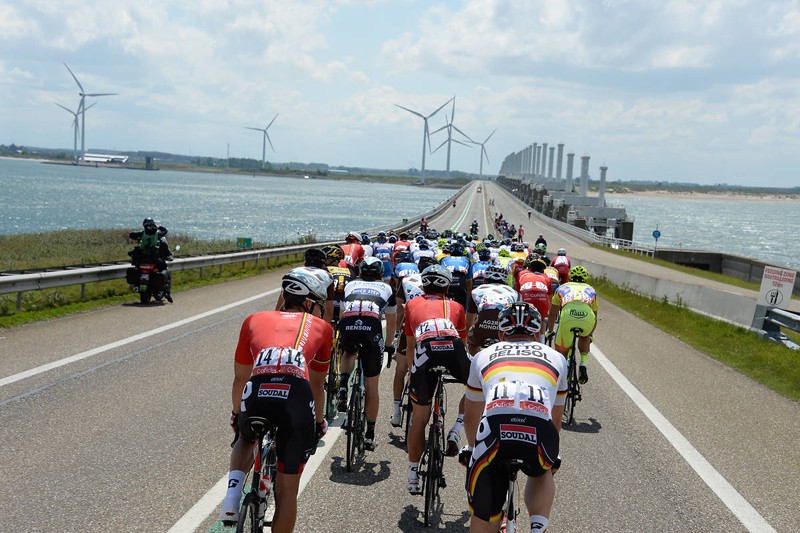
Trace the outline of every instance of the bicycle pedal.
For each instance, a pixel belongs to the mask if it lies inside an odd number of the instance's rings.
[[[446,488],[447,486],[447,484],[444,476],[441,476],[439,486],[440,484],[440,488]]]

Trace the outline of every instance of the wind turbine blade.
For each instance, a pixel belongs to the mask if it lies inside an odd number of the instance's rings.
[[[265,130],[260,128],[250,127],[245,127],[243,128],[248,129],[258,131],[264,132]]]
[[[448,140],[447,139],[441,143],[438,147],[431,152],[431,153],[435,153],[436,152],[446,144],[447,144]]]
[[[275,117],[271,120],[265,129],[265,131],[269,129],[269,128],[273,123],[277,117],[279,115],[276,113]]]
[[[463,136],[469,141],[474,143],[476,141],[474,141],[465,133],[457,127],[454,125],[451,127],[454,129]]]
[[[496,128],[486,139],[483,144],[487,143],[488,141],[493,135],[497,130]],[[488,157],[487,158],[488,160]]]
[[[97,104],[97,102],[96,102],[94,103],[93,103],[89,106],[84,108],[81,112],[82,113],[83,113]]]
[[[452,139],[452,142],[468,147],[471,147],[471,145],[460,141],[456,139]]]
[[[485,156],[486,162],[489,163],[490,163],[488,156],[488,154],[486,151],[484,146],[482,144],[482,157]]]
[[[434,116],[439,111],[447,105],[454,99],[452,98],[451,98],[434,111],[434,112],[427,116],[427,118],[430,118]]]
[[[268,134],[266,130],[264,130],[264,135],[266,136],[267,140],[269,143],[271,148],[275,151],[275,149]]]
[[[397,104],[393,104],[397,107],[407,111],[421,118],[425,119],[427,117],[425,117],[421,114],[417,112],[402,106],[401,106]]]
[[[63,63],[75,81],[79,87],[82,94],[84,90],[81,84],[78,80],[77,78],[65,62]]]
[[[443,126],[434,131],[430,132],[430,135],[433,135],[443,130],[448,129],[449,125],[444,125],[446,126]]]
[[[55,104],[68,112],[75,116],[77,116],[78,113],[77,113],[66,107],[58,103],[55,103]]]
[[[86,94],[85,96],[92,97],[96,97],[114,95],[118,95],[118,93],[94,93],[90,94]]]

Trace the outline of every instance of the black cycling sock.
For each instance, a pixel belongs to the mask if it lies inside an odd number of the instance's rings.
[[[367,423],[366,438],[374,438],[376,421],[372,421],[368,420]]]
[[[350,374],[346,372],[341,372],[340,375],[340,390],[344,389],[345,390],[347,389],[347,385],[349,380],[349,376]]]

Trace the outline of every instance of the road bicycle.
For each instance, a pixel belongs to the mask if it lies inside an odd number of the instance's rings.
[[[266,419],[261,417],[250,417],[247,421],[252,431],[256,436],[257,448],[253,468],[249,475],[251,479],[250,490],[246,494],[240,508],[239,518],[236,528],[236,533],[262,533],[264,526],[271,526],[271,520],[266,520],[266,514],[274,495],[273,486],[277,473],[276,427]]]
[[[330,423],[337,415],[336,403],[337,401],[337,393],[339,389],[340,364],[341,356],[339,345],[339,333],[334,324],[334,334],[329,367],[324,387],[326,392],[325,401],[325,417]]]
[[[515,533],[517,529],[516,519],[520,510],[520,501],[515,501],[516,491],[516,482],[518,473],[524,464],[521,459],[507,459],[501,463],[506,470],[508,478],[508,486],[506,496],[506,500],[503,508],[504,516],[504,527],[500,530],[506,533]]]
[[[401,425],[403,428],[403,442],[407,443],[408,439],[408,434],[411,422],[412,408],[410,397],[410,378],[407,374],[404,384],[401,396]]]
[[[578,377],[577,358],[581,356],[577,349],[578,341],[578,334],[581,330],[578,328],[572,328],[573,340],[572,346],[570,350],[570,355],[567,361],[568,365],[567,374],[567,394],[564,413],[563,417],[567,425],[571,425],[574,421],[574,410],[577,402],[581,401],[581,389]]]
[[[456,381],[444,378],[446,367],[438,366],[428,369],[436,375],[432,407],[432,418],[426,446],[420,461],[419,474],[423,484],[424,504],[423,522],[426,527],[430,526],[434,508],[441,503],[439,490],[446,487],[446,480],[443,472],[445,445],[444,421],[446,402],[446,394],[443,383]]]
[[[357,458],[364,455],[365,449],[366,416],[364,407],[365,393],[364,381],[360,355],[356,357],[356,362],[354,370],[351,376],[351,391],[347,411],[347,417],[344,426],[347,437],[346,458],[346,468],[348,472],[352,472]]]

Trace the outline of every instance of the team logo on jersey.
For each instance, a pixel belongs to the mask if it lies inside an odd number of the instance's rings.
[[[452,341],[431,341],[430,344],[431,351],[446,351],[453,350],[454,346]]]
[[[271,398],[288,399],[288,397],[291,386],[287,384],[267,383],[262,383],[259,387],[258,398]]]
[[[536,428],[523,425],[509,424],[500,424],[500,440],[516,440],[536,445],[537,441]]]
[[[585,318],[588,316],[588,312],[574,309],[569,309],[569,313],[572,318],[581,319]]]
[[[369,325],[365,325],[361,319],[357,319],[353,325],[349,325],[345,327],[345,330],[350,331],[358,330],[359,331],[364,331],[371,330],[371,327]]]

